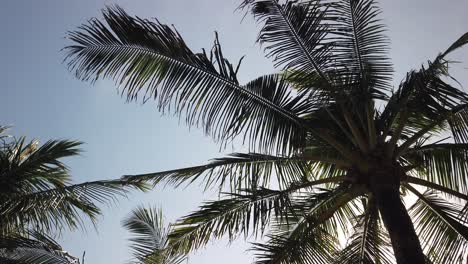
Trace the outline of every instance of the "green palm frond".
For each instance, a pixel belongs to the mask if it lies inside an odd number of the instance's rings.
[[[384,232],[384,228],[379,216],[377,208],[371,198],[367,202],[367,207],[364,214],[357,219],[354,228],[354,233],[350,236],[344,249],[339,252],[336,263],[351,264],[357,263],[368,264],[376,263],[389,264],[394,263],[393,253],[390,250],[391,246],[388,235]]]
[[[324,40],[326,33],[326,26],[322,24],[324,17],[323,6],[315,1],[297,3],[296,1],[287,1],[283,5],[276,0],[257,1],[253,0],[247,0],[242,3],[241,8],[248,7],[254,16],[260,21],[264,21],[265,23],[259,35],[258,41],[263,44],[267,45],[265,49],[270,57],[274,59],[276,66],[283,65],[285,69],[293,70],[306,74],[316,73],[324,83],[329,82],[329,78],[326,74],[327,68],[326,64],[330,47],[325,45]]]
[[[437,143],[435,144],[429,144],[422,146],[409,149],[403,157],[408,161],[410,166],[414,167],[417,172],[417,177],[442,186],[463,194],[468,194],[468,144],[460,143]]]
[[[290,79],[311,84],[310,80],[316,80],[314,85],[309,88],[330,90],[336,96],[337,87],[343,88],[348,91],[353,88],[357,93],[361,88],[372,87],[370,91],[377,98],[385,98],[383,90],[388,89],[388,82],[391,76],[392,68],[386,57],[388,41],[382,33],[384,28],[376,17],[380,11],[373,1],[286,1],[282,3],[276,0],[245,0],[241,7],[248,7],[257,19],[264,22],[258,41],[266,46],[267,55],[274,59],[276,66],[282,66],[293,74]],[[366,83],[360,87],[359,82]]]
[[[146,190],[146,186],[142,183],[130,183],[118,180],[110,181],[100,181],[88,182],[72,185],[36,192],[21,194],[0,195],[2,203],[0,207],[1,218],[0,225],[2,232],[24,228],[26,223],[48,231],[55,230],[60,230],[65,227],[72,228],[83,226],[83,216],[87,217],[94,223],[97,217],[102,212],[95,203],[108,204],[116,201],[116,197],[125,195],[130,187],[141,190]]]
[[[347,208],[349,202],[362,194],[362,189],[358,188],[350,188],[341,186],[331,191],[324,191],[311,195],[307,195],[303,198],[292,203],[292,213],[286,218],[280,218],[274,223],[272,233],[267,236],[271,239],[265,243],[254,243],[254,249],[257,253],[257,263],[328,263],[332,263],[333,256],[338,251],[337,228],[337,223],[341,223],[341,227],[347,224],[347,219],[351,219],[355,217],[354,211]]]
[[[377,5],[376,1],[350,0],[341,0],[331,4],[328,13],[330,13],[328,20],[337,23],[336,29],[331,28],[330,33],[335,35],[332,41],[336,41],[333,46],[333,58],[338,65],[337,70],[341,76],[351,75],[351,82],[360,84],[359,89],[375,89],[375,91],[370,91],[383,99],[387,96],[382,92],[389,90],[393,69],[387,55],[389,51],[389,39],[384,35],[385,27],[377,17],[381,12]]]
[[[279,235],[273,234],[269,236],[270,240],[266,244],[255,243],[253,248],[256,252],[257,261],[254,263],[261,264],[311,264],[332,263],[333,258],[333,253],[336,251],[338,242],[337,239],[314,225],[303,224],[295,229],[293,233],[286,235]]]
[[[161,209],[138,207],[132,211],[130,215],[122,221],[122,225],[133,235],[130,239],[132,251],[137,263],[146,264],[178,264],[183,262],[187,259],[185,255],[168,256],[165,251],[167,246],[170,227],[164,223],[163,216]]]
[[[27,230],[23,235],[15,234],[10,234],[7,236],[0,237],[0,259],[2,263],[11,264],[24,264],[28,263],[49,264],[79,264],[79,259],[72,256],[62,249],[60,245],[51,237],[41,232],[33,230]]]
[[[462,207],[442,199],[433,192],[429,191],[422,194],[409,185],[405,186],[420,199],[409,210],[415,222],[415,227],[424,249],[427,255],[436,263],[462,263],[463,259],[466,259],[468,250],[468,222],[459,217]]]
[[[99,181],[89,182],[72,185],[69,169],[61,160],[65,158],[75,156],[80,153],[80,142],[65,140],[51,140],[40,146],[38,141],[34,140],[27,143],[25,137],[17,139],[11,138],[4,142],[0,149],[0,216],[0,233],[3,235],[24,230],[31,226],[47,231],[59,231],[65,227],[74,228],[81,225],[84,216],[94,221],[101,211],[95,203],[107,203],[115,201],[117,195],[123,195],[131,188],[146,190],[145,183],[131,183],[119,180]]]
[[[385,131],[383,136],[387,136],[389,131],[394,131],[400,125],[405,127],[405,130],[394,135],[396,141],[401,136],[410,137],[415,135],[424,128],[428,130],[419,137],[429,132],[439,133],[450,128],[457,143],[468,139],[468,132],[466,128],[468,118],[466,109],[458,106],[468,104],[468,94],[461,89],[453,86],[445,79],[450,78],[454,78],[449,74],[447,64],[450,63],[444,59],[450,52],[467,44],[468,34],[466,34],[461,37],[445,52],[438,55],[434,61],[430,61],[427,67],[422,66],[420,70],[410,72],[397,90],[393,93],[380,117],[378,122],[381,129]],[[432,121],[441,119],[437,124],[433,124]],[[447,115],[450,111],[456,113]]]
[[[0,188],[3,194],[22,193],[46,190],[50,188],[62,187],[70,181],[68,168],[60,160],[64,158],[79,155],[81,142],[64,140],[51,140],[39,147],[36,139],[26,144],[26,139],[23,137],[17,140],[13,140],[2,146],[0,154],[0,180],[3,182]]]
[[[286,221],[297,214],[291,207],[293,202],[290,200],[300,200],[303,198],[300,194],[304,191],[313,189],[322,184],[333,181],[338,184],[342,179],[340,178],[334,178],[326,180],[308,181],[297,182],[282,190],[273,190],[264,188],[254,189],[244,189],[242,193],[228,194],[225,198],[215,201],[205,203],[199,210],[188,215],[182,218],[173,225],[174,229],[169,235],[171,248],[175,252],[182,252],[186,253],[199,248],[204,245],[212,238],[220,238],[226,235],[231,240],[237,238],[240,234],[244,234],[244,237],[261,234],[262,235],[269,224],[271,219],[276,219],[276,221]]]
[[[151,182],[155,185],[164,182],[178,186],[185,183],[191,183],[199,179],[202,179],[206,188],[215,186],[221,189],[226,183],[232,192],[238,191],[244,188],[251,188],[256,186],[269,187],[273,182],[282,186],[287,186],[289,183],[298,181],[307,176],[310,169],[310,163],[306,160],[314,159],[311,157],[306,158],[301,156],[293,157],[274,156],[256,153],[234,153],[222,158],[218,158],[205,165],[198,166],[168,171],[135,175],[128,175],[123,177],[122,180],[130,182]],[[338,162],[338,160],[330,160],[325,158],[324,160],[330,162]],[[313,155],[319,160],[323,158],[317,155]]]
[[[244,86],[239,84],[236,74],[238,70],[224,57],[217,38],[211,53],[192,53],[176,30],[157,21],[154,22],[129,16],[122,8],[107,8],[103,13],[107,26],[96,19],[83,26],[77,31],[69,33],[69,37],[75,44],[65,48],[70,69],[75,70],[78,77],[84,80],[95,80],[101,78],[113,78],[122,86],[122,94],[126,94],[128,100],[136,100],[140,93],[144,93],[144,101],[155,98],[161,110],[172,110],[179,114],[186,113],[186,120],[189,125],[202,125],[206,133],[223,142],[233,137],[241,126],[247,133],[260,128],[270,136],[264,137],[259,135],[247,139],[254,145],[261,146],[269,150],[279,149],[285,151],[289,148],[289,144],[304,141],[305,134],[300,117],[303,108],[301,100],[292,100],[286,91],[286,83],[273,76],[262,77]],[[266,117],[269,122],[262,122]]]

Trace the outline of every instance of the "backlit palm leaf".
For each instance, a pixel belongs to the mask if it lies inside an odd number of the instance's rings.
[[[52,237],[47,236],[47,235],[37,231],[27,231],[25,235],[14,234],[10,234],[7,236],[0,237],[0,260],[6,264],[23,264],[27,263],[50,264],[79,264],[79,259],[71,256],[65,251],[61,247]]]
[[[162,211],[156,208],[150,208],[138,207],[132,211],[130,215],[122,221],[122,225],[130,232],[132,233],[132,238],[130,238],[131,246],[135,259],[137,260],[131,263],[148,264],[179,264],[183,262],[187,259],[185,255],[168,256],[166,249],[168,241],[168,232],[170,231],[170,227],[164,223]]]
[[[370,199],[369,199],[365,213],[356,220],[354,227],[354,233],[348,240],[345,248],[339,252],[337,263],[356,264],[368,264],[377,263],[388,264],[395,263],[390,248],[391,245],[387,234],[385,234],[375,203]]]
[[[299,116],[302,111],[301,100],[288,99],[289,93],[285,93],[286,83],[272,76],[260,78],[244,86],[237,81],[237,69],[224,57],[217,38],[211,53],[192,53],[176,30],[157,21],[150,21],[132,17],[119,8],[110,8],[103,12],[107,26],[96,19],[72,33],[68,37],[76,44],[66,48],[70,68],[75,70],[78,77],[85,80],[94,80],[108,77],[113,78],[122,86],[122,93],[126,95],[128,100],[136,100],[139,93],[144,93],[144,100],[155,98],[161,110],[172,110],[179,114],[186,113],[186,120],[189,125],[202,125],[207,133],[222,141],[228,140],[238,132],[240,126],[248,133],[261,127],[268,136],[248,137],[251,142],[255,142],[266,150],[276,149],[286,151],[290,144],[300,144],[306,136]]]
[[[407,186],[411,192],[417,195],[419,199],[410,211],[415,221],[416,232],[417,231],[427,255],[436,263],[460,263],[468,257],[468,222],[458,216],[462,210],[460,206],[437,197],[436,193],[428,192],[421,194],[411,186]]]

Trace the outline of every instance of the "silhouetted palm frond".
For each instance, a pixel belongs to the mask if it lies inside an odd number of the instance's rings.
[[[156,208],[150,208],[138,207],[132,211],[130,215],[122,221],[122,225],[130,232],[132,233],[132,238],[130,238],[131,246],[134,256],[136,260],[135,263],[146,264],[179,264],[187,260],[187,256],[179,254],[170,257],[166,250],[168,239],[168,233],[170,230],[170,226],[164,224],[163,215],[161,210]]]
[[[7,236],[0,236],[0,259],[2,263],[13,264],[38,263],[45,264],[79,264],[79,259],[72,256],[62,249],[60,245],[51,237],[38,231],[29,230],[22,234],[14,234],[12,233]]]

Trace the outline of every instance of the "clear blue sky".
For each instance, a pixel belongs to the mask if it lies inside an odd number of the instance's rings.
[[[0,99],[1,124],[14,124],[14,135],[27,135],[43,141],[54,138],[76,139],[86,142],[84,156],[67,161],[77,182],[118,177],[122,175],[164,170],[199,164],[219,155],[217,145],[195,128],[190,130],[172,116],[161,116],[150,102],[143,106],[136,104],[127,104],[120,98],[111,82],[98,82],[95,86],[75,80],[62,63],[63,54],[59,51],[68,41],[63,38],[65,33],[94,16],[100,16],[100,9],[109,4],[118,3],[130,13],[143,17],[156,17],[165,22],[175,24],[193,50],[211,46],[215,29],[219,31],[225,54],[233,60],[247,54],[241,72],[241,80],[245,81],[272,70],[270,62],[262,57],[262,52],[254,42],[257,32],[250,18],[241,23],[242,14],[233,12],[240,0],[129,0],[115,1],[93,0],[68,1],[58,0],[3,0],[0,12],[1,35],[0,48],[0,76],[2,91]],[[393,0],[382,2],[384,22],[389,26],[389,34],[392,40],[392,56],[396,71],[396,85],[406,72],[433,57],[468,29],[468,1],[464,0]],[[116,205],[104,210],[104,217],[99,221],[97,234],[91,226],[87,232],[64,232],[61,240],[65,248],[75,255],[80,255],[86,250],[86,264],[111,263],[124,263],[130,259],[126,233],[120,226],[121,219],[134,207],[140,204],[162,206],[170,222],[197,207],[203,197],[210,198],[210,193],[202,195],[200,188],[191,187],[184,190],[157,189],[147,194],[132,193]],[[217,241],[191,256],[190,263],[249,263],[252,257],[245,242],[239,241],[228,246],[227,241]],[[468,86],[466,63],[458,66],[457,77]],[[468,62],[468,54],[467,50],[456,53],[451,57]]]

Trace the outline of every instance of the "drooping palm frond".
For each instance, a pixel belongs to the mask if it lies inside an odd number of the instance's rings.
[[[183,262],[188,258],[184,255],[180,255],[169,256],[165,251],[168,240],[168,233],[170,230],[169,226],[164,224],[163,215],[161,210],[156,208],[150,208],[138,207],[132,211],[130,215],[122,221],[122,225],[134,236],[130,239],[132,251],[137,263],[144,264],[179,264]]]
[[[3,263],[12,264],[38,263],[43,264],[78,264],[80,263],[78,258],[72,256],[62,249],[60,245],[51,237],[41,232],[32,230],[28,230],[23,234],[10,234],[7,236],[0,236],[0,259]]]
[[[67,166],[60,161],[64,158],[78,155],[80,142],[64,140],[51,140],[40,146],[36,140],[27,143],[24,137],[17,140],[12,138],[2,145],[0,151],[0,216],[0,231],[3,235],[13,231],[18,232],[23,229],[27,229],[29,225],[48,231],[61,229],[65,227],[77,227],[81,222],[84,214],[94,221],[100,210],[95,203],[103,203],[111,201],[118,195],[125,194],[127,188],[145,189],[145,183],[128,183],[120,180],[110,181],[99,181],[70,185],[71,179]]]
[[[333,254],[336,250],[338,241],[337,239],[314,225],[304,224],[296,228],[294,233],[286,235],[280,235],[274,234],[269,236],[270,240],[264,244],[256,243],[252,249],[259,253],[256,254],[257,260],[255,263],[262,264],[271,264],[275,263],[280,264],[302,264],[309,263],[313,264],[328,263],[332,263],[333,259]]]
[[[146,185],[140,182],[132,183],[116,180],[109,180],[72,184],[69,170],[61,159],[74,156],[80,154],[80,142],[65,140],[50,140],[41,146],[36,139],[28,143],[24,137],[17,139],[11,137],[3,142],[0,149],[0,234],[6,236],[12,233],[20,233],[28,230],[31,226],[39,230],[46,232],[60,231],[64,228],[75,228],[82,225],[83,219],[87,217],[94,222],[101,211],[96,203],[107,203],[115,201],[116,196],[125,195],[129,188],[133,188],[146,191]]]
[[[286,91],[286,83],[273,76],[262,77],[246,85],[240,85],[237,79],[237,69],[223,55],[217,37],[211,53],[193,53],[187,46],[177,31],[157,21],[154,22],[130,16],[119,7],[105,9],[103,12],[106,25],[95,19],[68,35],[75,44],[65,48],[70,69],[75,70],[78,77],[84,80],[95,80],[99,78],[112,78],[122,85],[122,94],[126,94],[128,100],[136,100],[140,93],[144,93],[144,101],[152,98],[156,100],[161,110],[173,110],[178,114],[186,113],[186,120],[189,125],[202,125],[207,133],[222,141],[229,140],[243,128],[246,133],[256,134],[251,130],[262,130],[264,135],[247,139],[254,145],[261,146],[269,150],[278,149],[284,151],[288,150],[291,144],[298,144],[303,141],[306,134],[299,116],[304,108],[302,100],[292,100]],[[269,122],[263,122],[265,117]]]
[[[435,192],[429,191],[422,194],[408,184],[404,186],[416,195],[419,199],[409,210],[415,222],[415,227],[424,249],[426,253],[434,263],[461,263],[467,257],[468,247],[468,222],[459,217],[462,208],[456,204],[444,200],[437,196]]]
[[[389,264],[394,263],[393,253],[389,250],[391,246],[388,235],[384,233],[383,225],[378,214],[378,210],[371,198],[367,202],[367,207],[364,214],[357,219],[354,227],[354,231],[353,235],[349,237],[345,248],[339,252],[336,263],[342,263],[351,264],[355,263],[370,264],[376,263]]]

